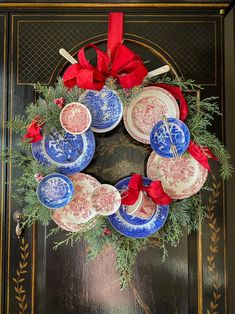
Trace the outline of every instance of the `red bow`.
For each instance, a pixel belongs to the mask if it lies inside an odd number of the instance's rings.
[[[161,181],[154,181],[148,186],[143,186],[142,177],[141,175],[137,174],[133,174],[129,182],[128,187],[127,195],[125,195],[122,199],[122,204],[125,205],[132,205],[137,201],[140,191],[146,192],[148,196],[152,199],[154,203],[161,205],[166,205],[170,203],[171,203],[172,199],[165,193],[162,187]]]
[[[71,88],[77,85],[81,88],[86,89],[101,90],[103,87],[107,78],[111,76],[116,79],[123,88],[128,89],[141,84],[148,73],[140,57],[120,42],[123,40],[123,13],[109,13],[109,23],[108,38],[107,53],[105,53],[94,45],[93,44],[89,44],[79,50],[78,55],[78,63],[71,65],[65,72],[63,76],[64,85]],[[85,53],[85,48],[90,47],[95,50],[97,57],[97,66],[92,66],[86,58]]]
[[[41,133],[42,128],[40,124],[37,121],[33,120],[31,124],[27,127],[27,133],[24,135],[23,140],[28,139],[26,138],[30,138],[32,139],[28,142],[30,143],[34,143],[39,141],[42,140],[43,137]]]
[[[181,87],[176,86],[172,86],[164,83],[160,83],[158,84],[154,84],[152,85],[160,87],[168,91],[179,101],[180,107],[180,118],[183,122],[186,118],[188,113],[188,106],[185,98],[180,88]]]
[[[218,161],[218,158],[212,153],[208,147],[202,147],[198,145],[192,141],[191,140],[188,148],[189,149],[187,149],[191,156],[195,159],[205,168],[209,171],[210,171],[210,166],[208,161],[208,157],[213,159],[214,160]]]

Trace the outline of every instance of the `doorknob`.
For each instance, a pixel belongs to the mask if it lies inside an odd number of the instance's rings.
[[[15,211],[13,217],[14,221],[17,223],[15,230],[17,237],[20,238],[20,237],[23,233],[22,223],[23,217],[23,215],[21,211]]]

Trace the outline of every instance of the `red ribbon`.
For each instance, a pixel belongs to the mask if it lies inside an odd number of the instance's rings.
[[[162,88],[168,91],[179,101],[180,109],[180,118],[183,122],[187,117],[188,111],[188,106],[185,98],[180,88],[181,87],[176,86],[172,86],[164,83],[157,83],[159,84],[154,84],[154,86],[157,86]]]
[[[28,142],[30,143],[34,143],[39,141],[42,140],[43,137],[41,132],[42,128],[40,124],[37,121],[33,120],[31,124],[27,127],[27,133],[24,135],[23,140],[28,139],[26,138],[32,139]]]
[[[191,140],[188,148],[189,149],[187,149],[191,156],[195,159],[205,168],[209,171],[211,171],[210,166],[208,160],[208,158],[212,158],[214,160],[218,161],[218,158],[212,153],[208,147],[202,147],[198,145],[192,141]]]
[[[132,205],[137,201],[140,191],[146,192],[148,196],[152,199],[154,203],[161,205],[166,205],[170,203],[171,203],[172,199],[165,193],[162,187],[161,181],[154,181],[148,186],[143,186],[142,177],[141,175],[137,174],[133,174],[129,182],[127,194],[122,198],[122,204],[125,205]]]
[[[78,63],[71,65],[65,72],[63,76],[64,85],[71,88],[77,85],[81,88],[88,89],[98,90],[102,89],[107,78],[111,76],[116,79],[123,88],[128,89],[141,84],[146,76],[148,72],[143,63],[140,57],[131,50],[122,44],[123,36],[123,13],[109,13],[108,41],[107,46],[107,53],[105,53],[94,45],[93,44],[89,44],[79,50],[78,55]],[[85,49],[90,47],[95,50],[97,57],[97,62],[96,67],[90,64],[85,55]]]

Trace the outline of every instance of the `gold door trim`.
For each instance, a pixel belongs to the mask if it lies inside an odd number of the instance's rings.
[[[128,8],[217,8],[219,9],[228,8],[229,4],[227,3],[42,3],[0,3],[0,8],[7,8],[11,9],[18,8],[33,8],[31,9],[40,8],[58,8],[58,9],[62,8],[66,9],[75,8]]]
[[[2,142],[1,146],[3,150],[5,143],[5,116],[6,94],[6,46],[7,40],[6,42],[7,36],[6,32],[7,30],[7,17],[5,14],[1,14],[0,16],[4,18],[4,26],[3,33],[4,31],[3,40],[3,63],[2,78],[3,84],[2,89],[3,87],[2,94]],[[5,179],[4,172],[5,162],[6,161],[2,160],[1,171],[1,176],[2,180],[1,187],[2,185],[1,198],[0,220],[0,274],[0,293],[2,293],[3,286],[2,265],[3,265],[2,260],[3,241],[3,220],[4,206],[5,184],[2,183],[6,180]],[[0,314],[2,313],[2,305],[3,301],[1,297],[0,299]]]

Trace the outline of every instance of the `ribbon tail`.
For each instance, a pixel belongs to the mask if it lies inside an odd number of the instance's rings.
[[[109,59],[111,59],[111,55],[114,51],[117,45],[122,42],[123,38],[123,13],[119,12],[111,12],[113,13],[109,13],[108,32],[107,49],[107,53],[109,57]]]

